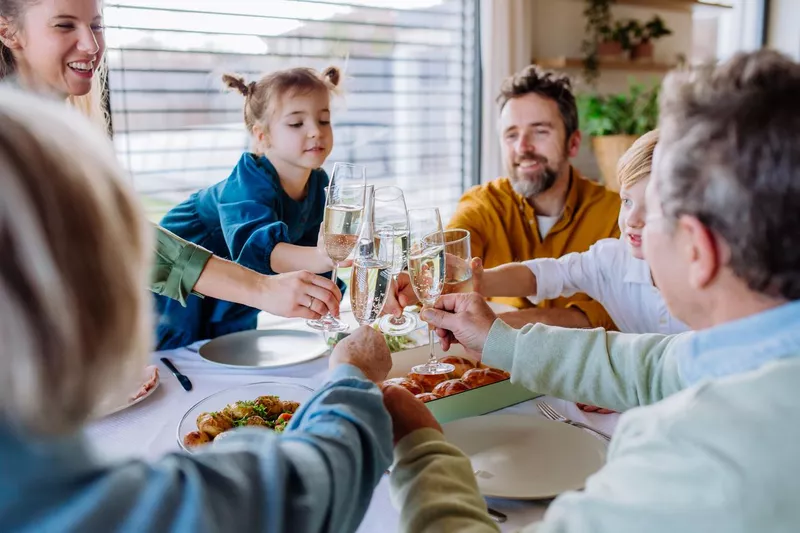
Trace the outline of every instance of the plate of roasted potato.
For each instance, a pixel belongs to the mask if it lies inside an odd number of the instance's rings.
[[[211,395],[197,403],[184,414],[177,428],[177,441],[184,450],[191,452],[214,441],[221,435],[239,427],[256,427],[280,433],[285,429],[297,409],[313,394],[313,390],[301,385],[273,382],[260,382],[226,389]]]

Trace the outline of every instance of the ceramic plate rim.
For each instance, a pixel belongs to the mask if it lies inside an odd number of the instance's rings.
[[[473,423],[479,419],[485,419],[489,417],[496,419],[501,417],[506,419],[529,423],[532,421],[537,424],[547,425],[556,424],[562,425],[564,429],[559,431],[568,431],[573,433],[577,438],[586,439],[586,442],[591,444],[602,457],[599,461],[599,468],[588,474],[587,479],[605,465],[607,453],[607,444],[584,430],[562,422],[552,421],[539,416],[514,414],[490,414],[464,418],[444,424],[443,429],[447,438],[447,425],[462,423]],[[511,495],[507,493],[501,494],[482,488],[479,476],[476,481],[483,497],[519,501],[529,501],[548,500],[556,497],[563,492],[552,491],[546,494],[532,495]],[[566,490],[581,490],[582,486]],[[448,438],[448,443],[457,444]],[[464,453],[472,462],[472,457]]]
[[[118,413],[122,411],[140,403],[146,399],[153,394],[155,390],[159,388],[161,381],[160,372],[157,376],[155,385],[150,389],[143,395],[128,403],[123,405],[119,405],[110,409],[109,411],[98,415],[98,419],[107,417]]]
[[[209,363],[223,367],[239,369],[262,369],[279,368],[301,364],[316,360],[323,356],[329,349],[323,337],[320,337],[322,344],[322,351],[307,359],[271,365],[239,365],[227,363],[223,363],[209,359],[203,352],[204,348],[216,340],[235,335],[243,335],[254,334],[254,332],[299,333],[312,335],[317,332],[298,329],[284,328],[267,328],[265,329],[258,329],[248,330],[230,333],[210,340],[198,348],[197,352],[203,360]]]
[[[207,400],[215,396],[222,395],[234,390],[259,385],[275,385],[295,387],[305,389],[313,395],[316,391],[310,387],[298,383],[282,382],[271,380],[267,380],[228,387],[217,391],[199,400],[187,409],[181,416],[175,429],[176,439],[181,450],[188,453],[197,453],[183,445],[183,436],[181,433],[181,427],[186,416],[190,412]]]

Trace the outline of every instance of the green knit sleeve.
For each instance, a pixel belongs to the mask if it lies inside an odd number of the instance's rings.
[[[525,326],[518,331],[498,319],[493,324],[483,350],[482,362],[511,372],[511,381],[536,392],[574,401],[623,411],[636,406],[652,404],[685,388],[679,372],[676,354],[680,353],[682,345],[690,340],[692,332],[669,336],[654,334],[625,334],[598,329],[589,330],[563,328],[538,324]]]
[[[151,270],[151,282],[150,289],[157,294],[166,296],[179,302],[185,306],[187,297],[191,294],[206,264],[213,254],[206,249],[184,240],[159,226],[156,226],[156,246],[154,260]]]

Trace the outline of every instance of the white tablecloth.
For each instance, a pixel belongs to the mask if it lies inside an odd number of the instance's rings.
[[[177,427],[182,416],[190,407],[207,396],[222,389],[244,384],[275,379],[282,381],[300,383],[315,388],[326,374],[328,361],[326,357],[295,366],[264,370],[239,369],[223,367],[207,362],[196,353],[198,345],[154,354],[153,360],[159,365],[161,380],[159,388],[148,398],[138,404],[109,417],[96,421],[86,429],[89,440],[101,454],[112,460],[135,456],[153,460],[165,453],[178,450]],[[374,494],[369,510],[359,530],[363,533],[381,532],[388,533],[397,530],[398,513],[390,503],[388,477],[384,477]],[[491,507],[507,514],[510,519],[501,526],[503,531],[515,531],[522,526],[541,518],[548,502],[527,502],[500,500],[489,500]],[[571,403],[552,398],[543,398],[558,411],[575,420],[582,421],[608,433],[612,433],[619,415],[601,415],[582,413]],[[187,393],[158,359],[163,356],[169,357],[179,370],[192,380],[193,390]],[[303,321],[262,316],[259,322],[260,326],[305,328]],[[540,417],[533,400],[498,411]]]

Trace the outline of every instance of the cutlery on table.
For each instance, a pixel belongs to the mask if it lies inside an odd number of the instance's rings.
[[[187,391],[192,391],[192,384],[188,377],[181,373],[168,358],[162,357],[160,360],[171,372],[177,379],[183,388]]]
[[[507,515],[490,507],[487,506],[487,510],[489,515],[492,520],[498,523],[503,523],[507,521]]]
[[[588,430],[598,435],[607,441],[611,441],[611,436],[601,431],[580,422],[574,421],[562,415],[553,409],[550,405],[545,402],[537,402],[537,407],[542,414],[547,418],[553,421],[566,423],[573,426]]]

